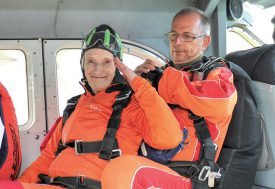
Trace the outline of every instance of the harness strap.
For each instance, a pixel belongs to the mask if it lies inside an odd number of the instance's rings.
[[[101,151],[102,141],[89,142],[85,142],[80,140],[76,140],[76,141],[69,142],[65,144],[64,148],[69,147],[73,148],[75,149],[75,153],[78,155],[89,153],[99,153]],[[111,159],[115,158],[121,155],[121,150],[119,149],[117,144],[115,144],[114,147],[113,151],[112,149]]]
[[[131,98],[130,99],[132,92],[131,90],[126,84],[124,88],[122,88],[121,93],[117,95],[115,103],[113,105],[113,111],[109,120],[107,127],[107,131],[105,135],[101,144],[101,148],[100,152],[99,157],[106,160],[110,160],[111,159],[114,147],[119,143],[117,143],[116,134],[118,129],[120,125],[121,120],[120,118],[123,110],[128,104]]]
[[[76,105],[81,95],[78,95],[73,97],[67,101],[67,105],[64,111],[63,112],[62,121],[62,125],[63,127],[66,121],[74,110],[75,110]]]
[[[211,169],[211,172],[214,168],[214,161],[217,150],[217,146],[214,144],[210,134],[210,132],[208,128],[205,120],[204,117],[201,117],[196,115],[189,110],[189,116],[191,120],[192,118],[195,127],[196,133],[198,140],[202,143],[203,153],[203,158],[200,160],[207,161],[202,163],[205,163],[203,164],[208,163]]]
[[[47,175],[41,174],[39,174],[39,177],[41,181],[39,183],[43,184],[56,185],[72,189],[101,189],[101,184],[99,181],[88,178],[83,176],[75,177],[60,177],[52,178]]]

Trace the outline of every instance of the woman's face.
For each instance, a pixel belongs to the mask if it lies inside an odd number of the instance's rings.
[[[114,77],[116,68],[114,64],[114,58],[113,54],[106,50],[95,48],[93,49],[87,50],[84,55],[84,73],[87,80],[94,93],[97,93],[105,89],[111,84]]]

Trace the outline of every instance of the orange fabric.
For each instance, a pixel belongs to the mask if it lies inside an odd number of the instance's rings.
[[[20,182],[24,189],[64,189],[64,188],[57,186],[52,185],[40,184],[30,183]]]
[[[94,96],[87,92],[81,96],[75,110],[66,122],[62,131],[61,123],[58,125],[46,147],[42,152],[41,156],[23,173],[19,180],[23,182],[37,182],[39,173],[47,174],[51,177],[64,176],[77,176],[81,175],[90,178],[100,180],[103,169],[110,162],[99,158],[97,154],[90,154],[76,155],[74,149],[70,148],[65,149],[55,158],[55,153],[58,143],[61,138],[63,143],[74,140],[93,141],[97,141],[102,140],[106,130],[107,124],[111,114],[115,98],[118,92],[106,93],[103,91]],[[121,118],[121,123],[117,135],[118,145],[121,150],[123,155],[128,154],[136,154],[142,140],[143,139],[150,145],[156,148],[163,149],[174,148],[179,144],[182,138],[182,134],[180,130],[178,122],[165,102],[157,93],[146,80],[140,77],[136,77],[131,84],[131,86],[135,92],[128,106],[123,111]]]
[[[22,158],[19,135],[19,131],[18,124],[12,100],[8,92],[1,82],[0,83],[0,105],[1,117],[0,121],[2,121],[5,129],[4,130],[4,134],[6,138],[6,140],[2,140],[1,136],[0,139],[3,142],[0,146],[0,156],[2,156],[0,162],[1,166],[0,167],[0,179],[7,180],[12,180],[16,179],[20,171],[21,166]]]
[[[199,74],[194,76],[194,78],[200,78],[190,82],[191,74],[187,72],[177,70],[171,67],[165,69],[159,84],[158,90],[161,97],[162,96],[167,103],[176,104],[183,108],[183,109],[178,108],[174,109],[173,111],[176,117],[179,118],[180,125],[185,127],[188,131],[188,137],[184,149],[173,158],[173,160],[182,160],[187,161],[198,160],[200,145],[197,139],[193,122],[189,117],[188,111],[184,109],[189,109],[196,115],[204,117],[214,142],[218,147],[218,151],[216,155],[216,161],[217,159],[224,141],[233,110],[237,100],[237,93],[233,83],[233,75],[230,70],[224,67],[214,69],[207,76],[206,80],[202,80]]]
[[[102,189],[112,189],[110,188],[119,189],[147,189],[151,188],[172,189],[191,189],[192,187],[191,181],[179,175],[175,172],[166,166],[159,164],[148,159],[143,157],[130,155],[126,155],[117,158],[111,161],[106,167],[102,175]]]

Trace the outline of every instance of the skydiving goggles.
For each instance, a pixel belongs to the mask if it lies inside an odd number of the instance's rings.
[[[116,56],[120,57],[120,53],[122,45],[119,37],[115,32],[115,35],[111,34],[109,30],[104,31],[100,31],[96,32],[94,29],[86,38],[83,42],[82,47],[83,53],[89,49],[94,48],[102,48],[107,50],[111,52]]]

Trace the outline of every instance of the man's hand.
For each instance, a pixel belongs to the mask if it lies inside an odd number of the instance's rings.
[[[155,70],[155,67],[160,67],[164,65],[160,65],[160,64],[149,59],[146,59],[144,63],[136,67],[135,72],[137,75],[141,75],[143,73],[149,73],[147,72]]]
[[[122,63],[120,59],[116,57],[114,60],[114,63],[115,65],[123,75],[128,82],[131,83],[134,78],[138,76],[137,75],[134,71],[129,68],[124,64]]]

